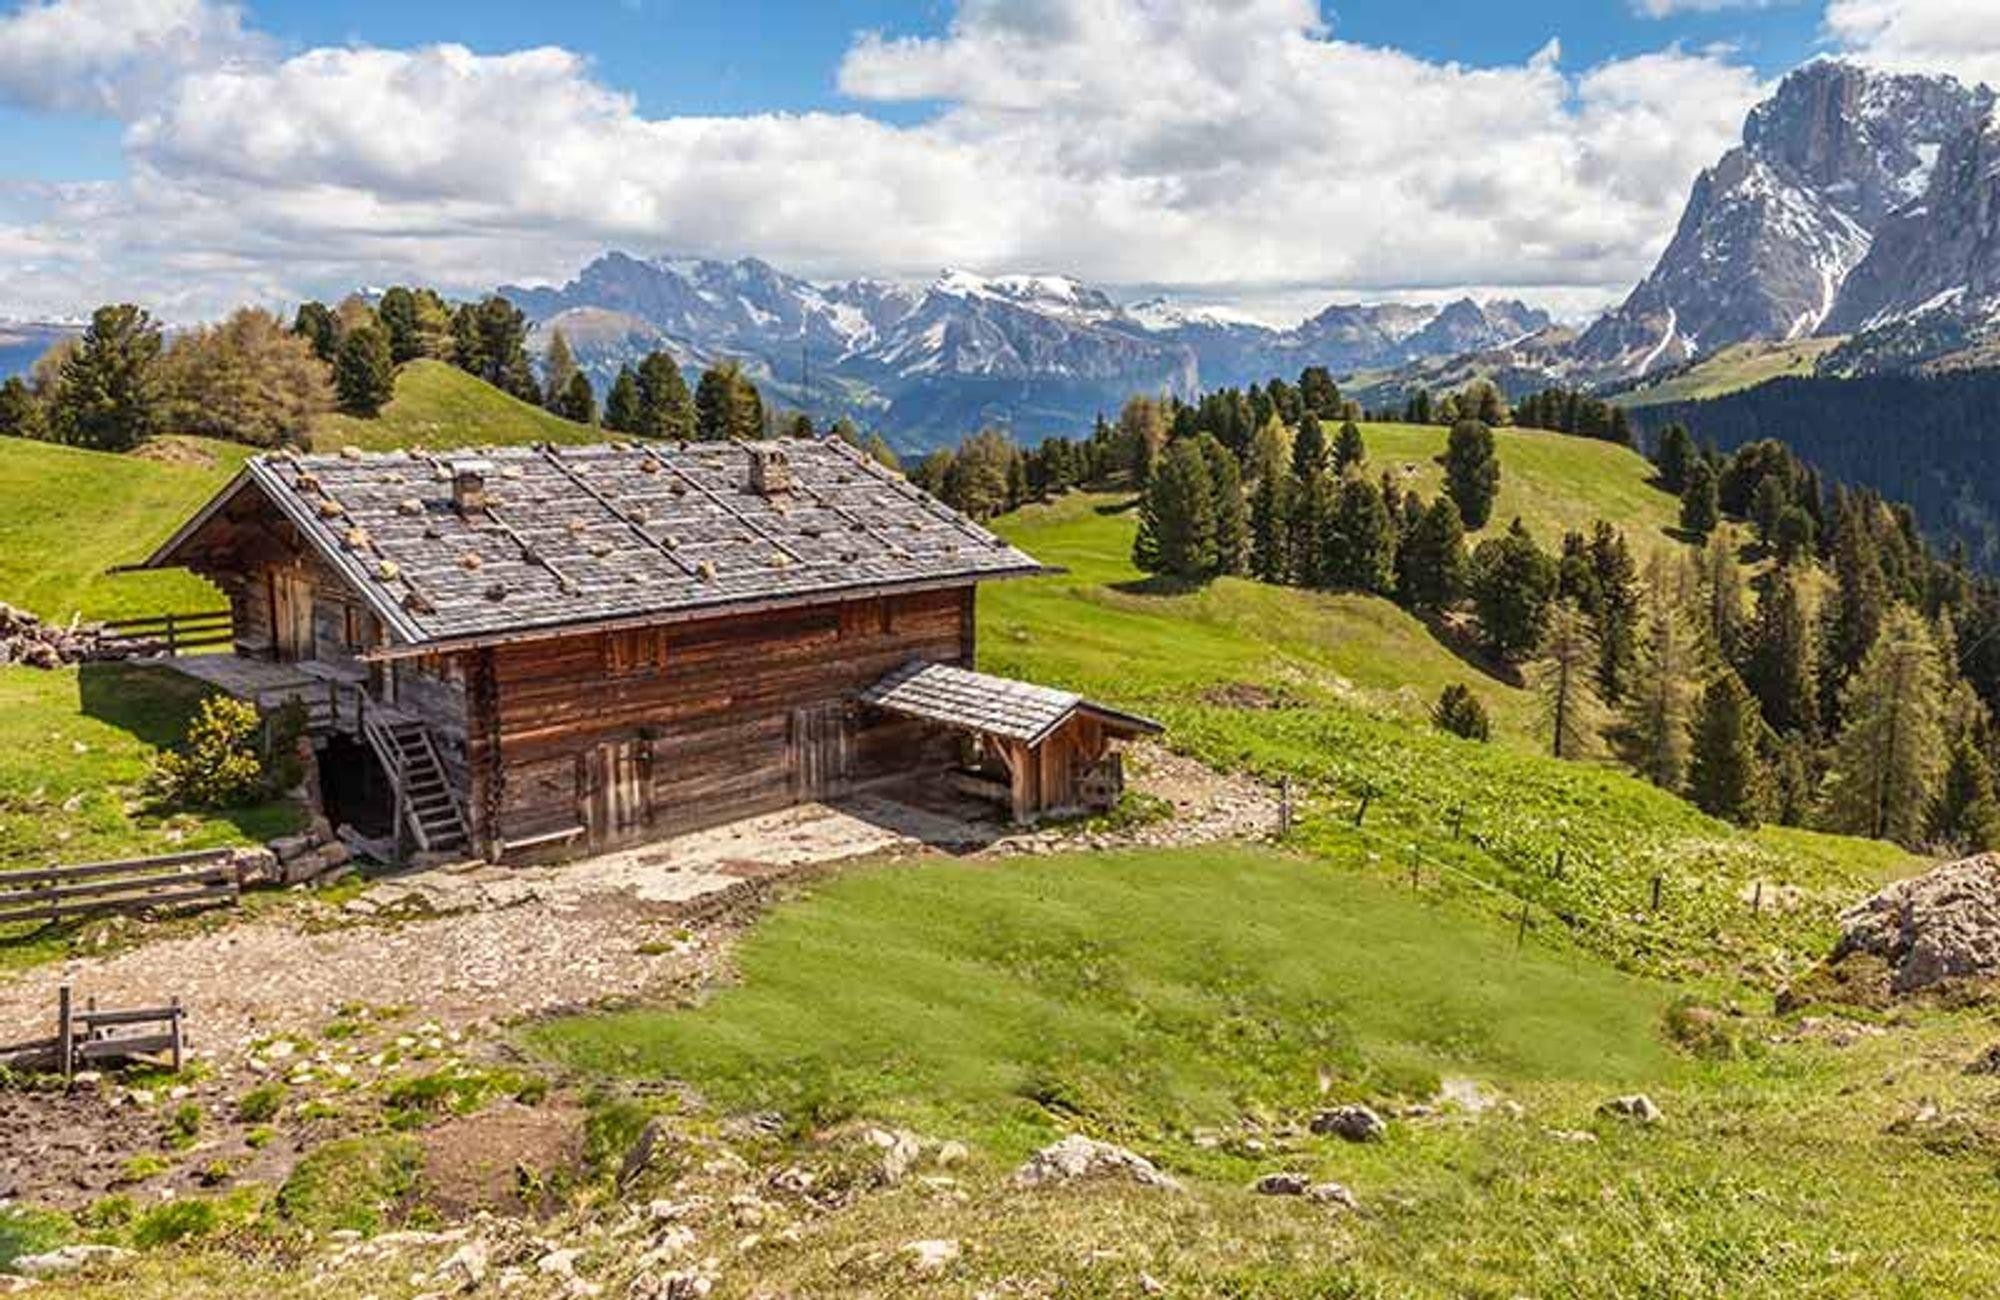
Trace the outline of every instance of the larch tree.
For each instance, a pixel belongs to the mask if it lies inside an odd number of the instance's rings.
[[[2000,798],[1996,798],[1992,765],[1975,737],[1968,731],[1953,744],[1938,791],[1928,812],[1927,839],[1958,854],[1986,852],[2000,845]]]
[[[1825,819],[1830,829],[1914,846],[1922,840],[1937,789],[1945,750],[1943,730],[1944,686],[1938,654],[1919,615],[1899,605],[1887,617],[1874,643],[1844,690],[1841,703],[1842,726],[1835,743],[1827,788]]]
[[[1732,547],[1719,535],[1710,538],[1698,557],[1698,583],[1702,604],[1702,629],[1712,656],[1721,661],[1734,664],[1739,657],[1744,631],[1742,571]]]
[[[563,331],[558,327],[552,331],[543,362],[543,393],[545,406],[552,411],[559,411],[570,392],[571,381],[580,371],[573,352]]]
[[[244,308],[218,323],[178,333],[161,361],[173,427],[180,431],[265,447],[305,443],[315,418],[334,408],[335,392],[329,368],[318,358],[309,341],[286,328],[277,317],[259,308]]]
[[[1694,642],[1664,560],[1657,556],[1649,564],[1643,585],[1642,608],[1643,626],[1634,673],[1624,699],[1616,740],[1621,756],[1644,778],[1664,789],[1679,792],[1685,779],[1689,751],[1692,684],[1695,664]]]
[[[1754,700],[1734,670],[1724,665],[1709,680],[1703,689],[1695,722],[1689,778],[1689,796],[1695,804],[1710,815],[1747,826],[1755,825],[1762,815],[1764,800],[1759,741],[1763,729]]]
[[[1585,757],[1594,746],[1600,707],[1595,688],[1597,649],[1587,617],[1570,601],[1557,601],[1550,611],[1537,662],[1532,666],[1531,677],[1539,700],[1544,734],[1548,735],[1551,755],[1561,760]]]

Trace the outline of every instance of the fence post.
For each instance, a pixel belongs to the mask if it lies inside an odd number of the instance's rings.
[[[71,984],[63,983],[58,987],[58,1027],[56,1039],[56,1047],[59,1067],[65,1079],[69,1079],[73,1074],[73,990]]]
[[[1371,783],[1365,783],[1362,789],[1361,798],[1354,819],[1354,826],[1359,827],[1364,824],[1366,814],[1374,793],[1374,788]]]
[[[173,1072],[177,1074],[183,1069],[183,1013],[180,999],[177,995],[170,1000],[171,1063]]]
[[[1279,821],[1280,836],[1288,835],[1291,831],[1293,823],[1293,785],[1291,776],[1287,774],[1281,778]]]
[[[1661,906],[1662,886],[1662,876],[1657,874],[1652,878],[1651,887],[1651,910],[1657,912]]]
[[[1529,903],[1523,901],[1517,928],[1516,943],[1517,953],[1524,946],[1525,936],[1529,921]]]
[[[1553,873],[1556,879],[1560,880],[1565,877],[1566,867],[1566,845],[1557,849]]]
[[[1418,847],[1413,843],[1410,847],[1410,861],[1411,885],[1413,892],[1420,892],[1421,884],[1421,859]]]
[[[1464,805],[1460,803],[1454,805],[1451,812],[1451,831],[1452,837],[1455,841],[1461,839],[1464,814]]]
[[[166,615],[166,627],[167,657],[172,658],[177,657],[178,644],[176,616],[171,612]]]
[[[1754,883],[1753,898],[1753,916],[1761,916],[1761,902],[1764,882],[1760,879]]]

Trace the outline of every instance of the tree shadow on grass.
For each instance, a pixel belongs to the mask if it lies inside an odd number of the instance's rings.
[[[1098,505],[1093,509],[1097,515],[1105,517],[1116,517],[1136,511],[1140,503],[1138,497],[1135,496]]]
[[[157,663],[126,662],[83,663],[78,672],[79,711],[84,715],[128,734],[154,749],[165,749],[179,743],[201,700],[210,692],[208,687]]]
[[[1478,640],[1471,623],[1455,622],[1447,616],[1435,612],[1419,613],[1415,614],[1437,644],[1462,663],[1489,680],[1515,688],[1523,688],[1525,680],[1518,666],[1495,655]]]
[[[1110,589],[1122,594],[1152,597],[1171,597],[1195,594],[1207,588],[1209,581],[1205,579],[1191,579],[1161,574],[1109,584]]]

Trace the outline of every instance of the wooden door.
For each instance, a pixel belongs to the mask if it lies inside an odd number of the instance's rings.
[[[801,801],[816,801],[839,797],[847,792],[850,762],[850,711],[846,703],[833,703],[794,710],[791,716],[790,739],[795,797]]]
[[[600,849],[637,840],[650,821],[648,764],[643,741],[625,740],[600,745],[580,758],[579,788],[582,806],[581,812],[591,849]]]
[[[312,587],[308,576],[299,570],[273,569],[271,575],[272,639],[276,657],[280,662],[294,662],[313,658],[315,654]]]

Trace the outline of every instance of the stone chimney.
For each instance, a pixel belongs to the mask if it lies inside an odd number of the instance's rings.
[[[494,470],[492,462],[484,459],[460,459],[450,463],[454,507],[464,516],[484,511],[487,506],[487,482]]]
[[[768,498],[788,493],[792,487],[792,479],[787,453],[781,447],[765,444],[750,447],[750,484],[752,492]]]

